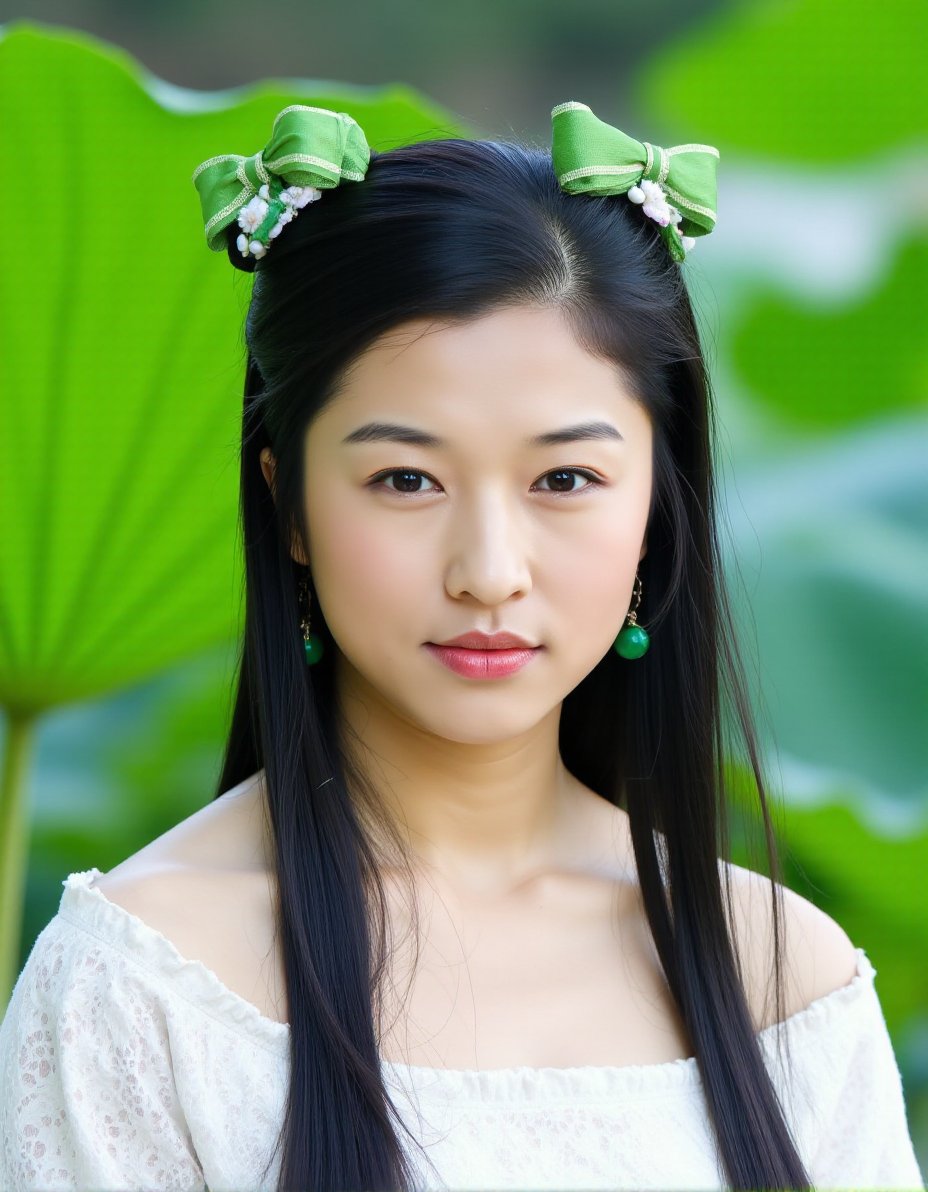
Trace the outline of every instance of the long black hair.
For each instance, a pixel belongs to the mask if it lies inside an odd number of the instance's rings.
[[[323,638],[323,658],[310,668],[305,661],[297,589],[302,570],[291,554],[293,527],[307,544],[302,443],[308,425],[330,399],[349,364],[382,334],[412,319],[468,320],[511,305],[556,305],[585,350],[623,367],[653,424],[653,481],[639,619],[654,637],[648,654],[630,663],[611,650],[563,701],[559,733],[562,762],[580,781],[628,813],[643,903],[665,977],[695,1052],[722,1163],[733,1189],[809,1188],[810,1182],[789,1131],[755,1036],[731,924],[734,916],[729,870],[728,760],[737,741],[761,810],[771,883],[776,1005],[782,1018],[782,886],[757,742],[721,564],[714,489],[714,415],[710,382],[682,266],[673,261],[655,225],[623,196],[568,195],[559,188],[549,154],[535,145],[447,138],[373,153],[365,180],[342,184],[299,213],[257,265],[245,329],[247,360],[241,446],[241,508],[245,569],[245,625],[234,710],[216,797],[263,767],[276,860],[277,920],[285,970],[291,1035],[289,1096],[280,1144],[280,1189],[360,1190],[409,1188],[414,1176],[380,1067],[377,1024],[386,959],[385,896],[369,825],[378,814],[377,797],[343,748],[333,686],[336,648],[317,600],[312,601],[312,630]],[[259,465],[264,446],[277,457],[273,495]]]

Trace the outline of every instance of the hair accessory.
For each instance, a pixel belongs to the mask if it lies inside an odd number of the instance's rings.
[[[298,599],[301,615],[300,625],[304,643],[305,658],[308,665],[313,665],[321,659],[323,652],[323,643],[319,635],[310,633],[310,607],[311,599],[309,591],[309,574],[304,574],[299,581]]]
[[[370,151],[363,129],[346,113],[296,103],[283,109],[274,120],[271,137],[263,149],[249,158],[235,153],[216,155],[198,165],[191,178],[199,192],[208,246],[215,251],[226,251],[226,227],[236,219],[242,230],[236,242],[243,259],[264,257],[272,241],[303,207],[321,197],[322,190],[336,186],[344,180],[359,181],[365,177],[370,160]]]
[[[637,624],[637,609],[640,603],[642,591],[641,580],[636,571],[635,584],[633,592],[635,600],[634,605],[627,615],[627,622],[620,631],[615,640],[614,645],[615,650],[621,657],[631,660],[639,658],[646,652],[650,644],[650,636],[643,627]]]
[[[719,150],[711,145],[687,144],[666,148],[636,140],[596,117],[587,104],[570,100],[552,108],[552,161],[559,185],[568,193],[627,194],[631,202],[641,206],[645,215],[657,223],[674,260],[683,261],[698,237],[712,232],[716,221],[716,173]]]

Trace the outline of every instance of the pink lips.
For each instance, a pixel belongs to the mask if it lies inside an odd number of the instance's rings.
[[[473,648],[426,643],[426,647],[432,655],[452,671],[464,677],[483,679],[503,677],[519,671],[533,659],[542,647],[521,646],[510,648]]]

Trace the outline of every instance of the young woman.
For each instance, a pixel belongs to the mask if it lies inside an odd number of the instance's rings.
[[[764,784],[725,596],[715,525],[710,387],[685,282],[685,254],[714,224],[714,149],[639,144],[573,102],[553,110],[554,155],[514,143],[441,139],[374,154],[349,116],[299,105],[282,112],[262,154],[211,158],[196,172],[210,245],[256,275],[249,313],[241,462],[246,624],[235,708],[216,799],[109,872],[74,873],[19,978],[0,1036],[3,1187],[372,1189],[920,1187],[897,1069],[867,957],[832,919],[779,883]],[[765,826],[772,880],[727,861],[725,766],[740,733]]]

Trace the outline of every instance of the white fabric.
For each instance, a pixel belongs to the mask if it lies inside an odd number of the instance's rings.
[[[279,1155],[262,1183],[258,1180],[282,1119],[289,1067],[289,1027],[266,1018],[198,961],[185,959],[165,937],[105,897],[92,883],[100,869],[69,874],[57,914],[41,932],[17,981],[0,1030],[0,1189],[236,1189],[275,1188]],[[431,1168],[406,1141],[423,1188],[484,1189],[724,1188],[695,1058],[647,1066],[446,1070],[382,1064],[394,1104],[427,1150]],[[819,999],[787,1021],[793,1078],[784,1081],[772,1027],[758,1035],[797,1143],[817,1188],[923,1189],[906,1120],[900,1076],[873,981],[876,970],[858,947],[858,970],[850,984]]]

